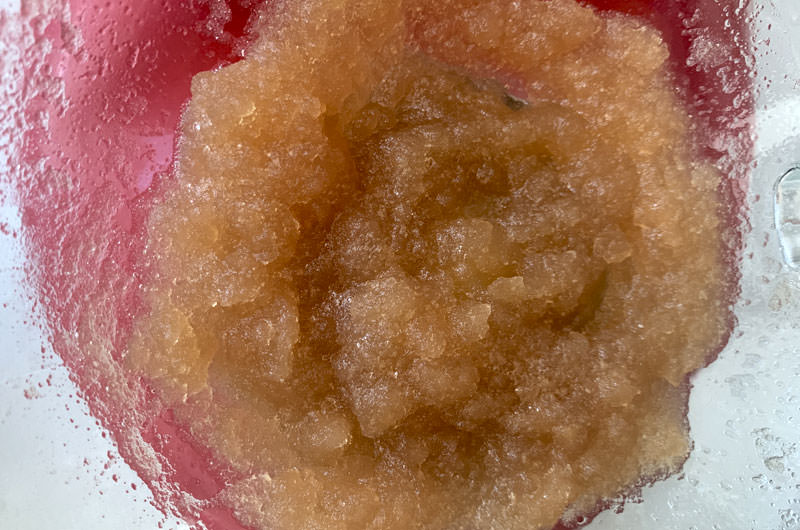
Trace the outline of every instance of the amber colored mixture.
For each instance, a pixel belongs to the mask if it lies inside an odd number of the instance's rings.
[[[592,510],[598,501],[623,493],[643,478],[677,470],[690,447],[684,413],[686,378],[721,341],[727,312],[723,305],[715,171],[692,153],[689,121],[665,70],[668,51],[656,32],[637,19],[598,13],[571,0],[307,0],[285,3],[261,26],[259,39],[242,62],[195,77],[183,124],[174,182],[151,211],[147,252],[156,275],[146,291],[150,312],[137,321],[127,356],[128,366],[151,381],[166,404],[195,436],[245,477],[219,494],[242,522],[263,530],[546,529]]]

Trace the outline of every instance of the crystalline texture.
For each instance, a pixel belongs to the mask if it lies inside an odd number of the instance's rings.
[[[666,49],[656,32],[635,19],[598,14],[571,1],[311,1],[284,4],[244,61],[196,76],[184,119],[175,182],[151,210],[148,249],[159,277],[148,288],[149,314],[137,321],[127,356],[128,366],[149,378],[192,433],[245,476],[221,495],[244,523],[263,529],[549,528],[568,510],[575,515],[592,510],[599,499],[619,494],[642,477],[676,470],[689,450],[683,411],[686,374],[700,366],[726,331],[714,171],[692,155],[688,120],[665,74]]]

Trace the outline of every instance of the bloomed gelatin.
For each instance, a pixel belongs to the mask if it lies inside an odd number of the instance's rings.
[[[125,364],[146,378],[192,434],[243,477],[220,493],[239,521],[256,529],[548,529],[561,519],[573,520],[643,479],[678,470],[690,449],[684,413],[687,374],[699,367],[722,340],[727,322],[717,208],[718,175],[692,148],[690,122],[667,73],[668,52],[657,32],[633,16],[599,13],[572,1],[313,0],[280,4],[258,28],[260,35],[241,62],[196,75],[182,125],[174,179],[150,212],[146,255],[154,274],[146,287],[148,311],[135,322]]]

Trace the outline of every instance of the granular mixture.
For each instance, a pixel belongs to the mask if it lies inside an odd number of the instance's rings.
[[[689,118],[669,78],[666,49],[657,32],[636,18],[599,13],[572,0],[403,0],[289,0],[263,17],[257,40],[241,62],[196,76],[183,122],[174,179],[150,212],[147,258],[154,273],[145,295],[149,311],[136,322],[125,363],[147,379],[194,436],[244,477],[219,494],[239,520],[257,529],[549,529],[561,519],[570,522],[645,479],[676,471],[689,452],[685,407],[687,374],[700,367],[724,336],[726,317],[717,196],[718,174],[693,151]]]

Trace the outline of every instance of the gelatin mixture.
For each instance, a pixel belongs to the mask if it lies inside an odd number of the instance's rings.
[[[636,17],[597,12],[574,1],[311,0],[272,7],[244,61],[196,75],[181,127],[174,179],[150,211],[145,258],[153,279],[145,286],[148,311],[135,321],[124,363],[147,379],[192,435],[241,476],[218,495],[241,522],[258,529],[542,529],[591,513],[602,500],[620,495],[646,478],[677,471],[689,452],[685,415],[686,375],[701,366],[723,339],[727,321],[718,212],[718,173],[693,151],[689,118],[674,89],[666,65],[669,54],[658,33]]]

